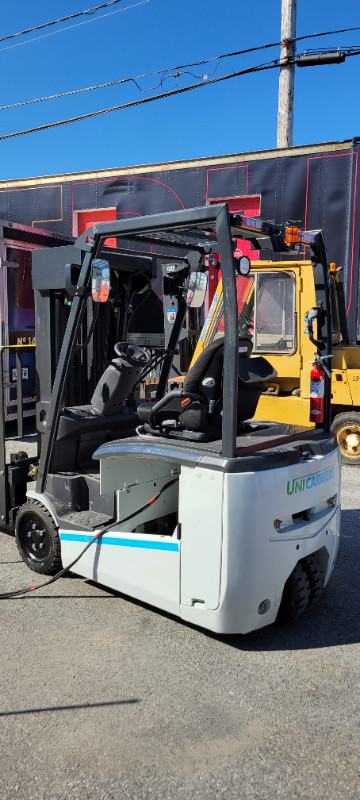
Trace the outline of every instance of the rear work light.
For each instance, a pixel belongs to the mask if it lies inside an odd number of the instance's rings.
[[[292,227],[286,227],[285,230],[284,237],[285,245],[289,247],[293,247],[295,245],[299,245],[300,243],[299,232],[299,228],[291,226]]]

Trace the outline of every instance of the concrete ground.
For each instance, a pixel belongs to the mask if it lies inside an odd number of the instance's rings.
[[[360,797],[360,624],[359,469],[343,468],[342,536],[339,557],[331,582],[320,600],[298,621],[287,628],[268,628],[244,637],[215,637],[82,579],[70,576],[33,595],[1,602],[0,800],[119,800],[191,800],[195,798],[238,800],[316,800],[350,800]],[[32,584],[34,576],[19,559],[13,537],[0,536],[0,592]]]

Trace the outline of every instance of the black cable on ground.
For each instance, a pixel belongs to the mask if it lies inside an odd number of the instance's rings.
[[[69,565],[51,577],[50,579],[39,585],[34,585],[23,589],[15,590],[5,593],[0,593],[0,599],[7,599],[32,592],[38,589],[41,589],[55,582],[61,577],[68,573],[71,569],[80,559],[93,543],[106,533],[117,525],[123,524],[148,508],[156,502],[164,491],[174,484],[178,483],[179,478],[175,478],[165,484],[150,500],[123,519],[112,523],[107,526],[93,536],[80,553]]]

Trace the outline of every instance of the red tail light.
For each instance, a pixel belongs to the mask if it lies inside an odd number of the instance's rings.
[[[325,372],[320,363],[314,362],[310,375],[310,421],[316,423],[322,423],[324,420],[324,399],[325,377]]]

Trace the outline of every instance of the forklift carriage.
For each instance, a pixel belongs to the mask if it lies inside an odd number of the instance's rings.
[[[330,577],[338,550],[340,514],[340,462],[336,438],[329,430],[330,378],[325,379],[325,421],[313,430],[293,425],[251,421],[263,386],[276,375],[264,357],[251,355],[252,344],[247,336],[239,335],[235,275],[239,263],[234,257],[234,235],[226,203],[213,206],[96,225],[80,236],[73,247],[58,249],[50,279],[55,292],[67,290],[68,321],[64,331],[54,323],[54,306],[46,296],[50,284],[45,251],[33,265],[33,281],[36,298],[37,367],[40,392],[37,410],[39,441],[36,488],[27,491],[27,501],[16,512],[15,536],[21,556],[32,570],[49,575],[70,565],[72,571],[216,633],[245,633],[269,624],[295,619],[320,594]],[[224,297],[224,337],[206,348],[187,376],[182,389],[166,390],[187,310],[199,306],[204,297],[206,262],[213,253],[220,260]],[[166,348],[161,352],[142,347],[129,337],[129,292],[122,290],[137,278],[139,293],[153,281],[160,261],[164,275],[165,307],[177,309],[168,319],[172,327]],[[317,322],[318,358],[331,356],[331,318],[324,246],[320,232],[312,243],[313,265],[323,304]],[[134,390],[156,364],[161,366],[156,398],[140,400]]]

